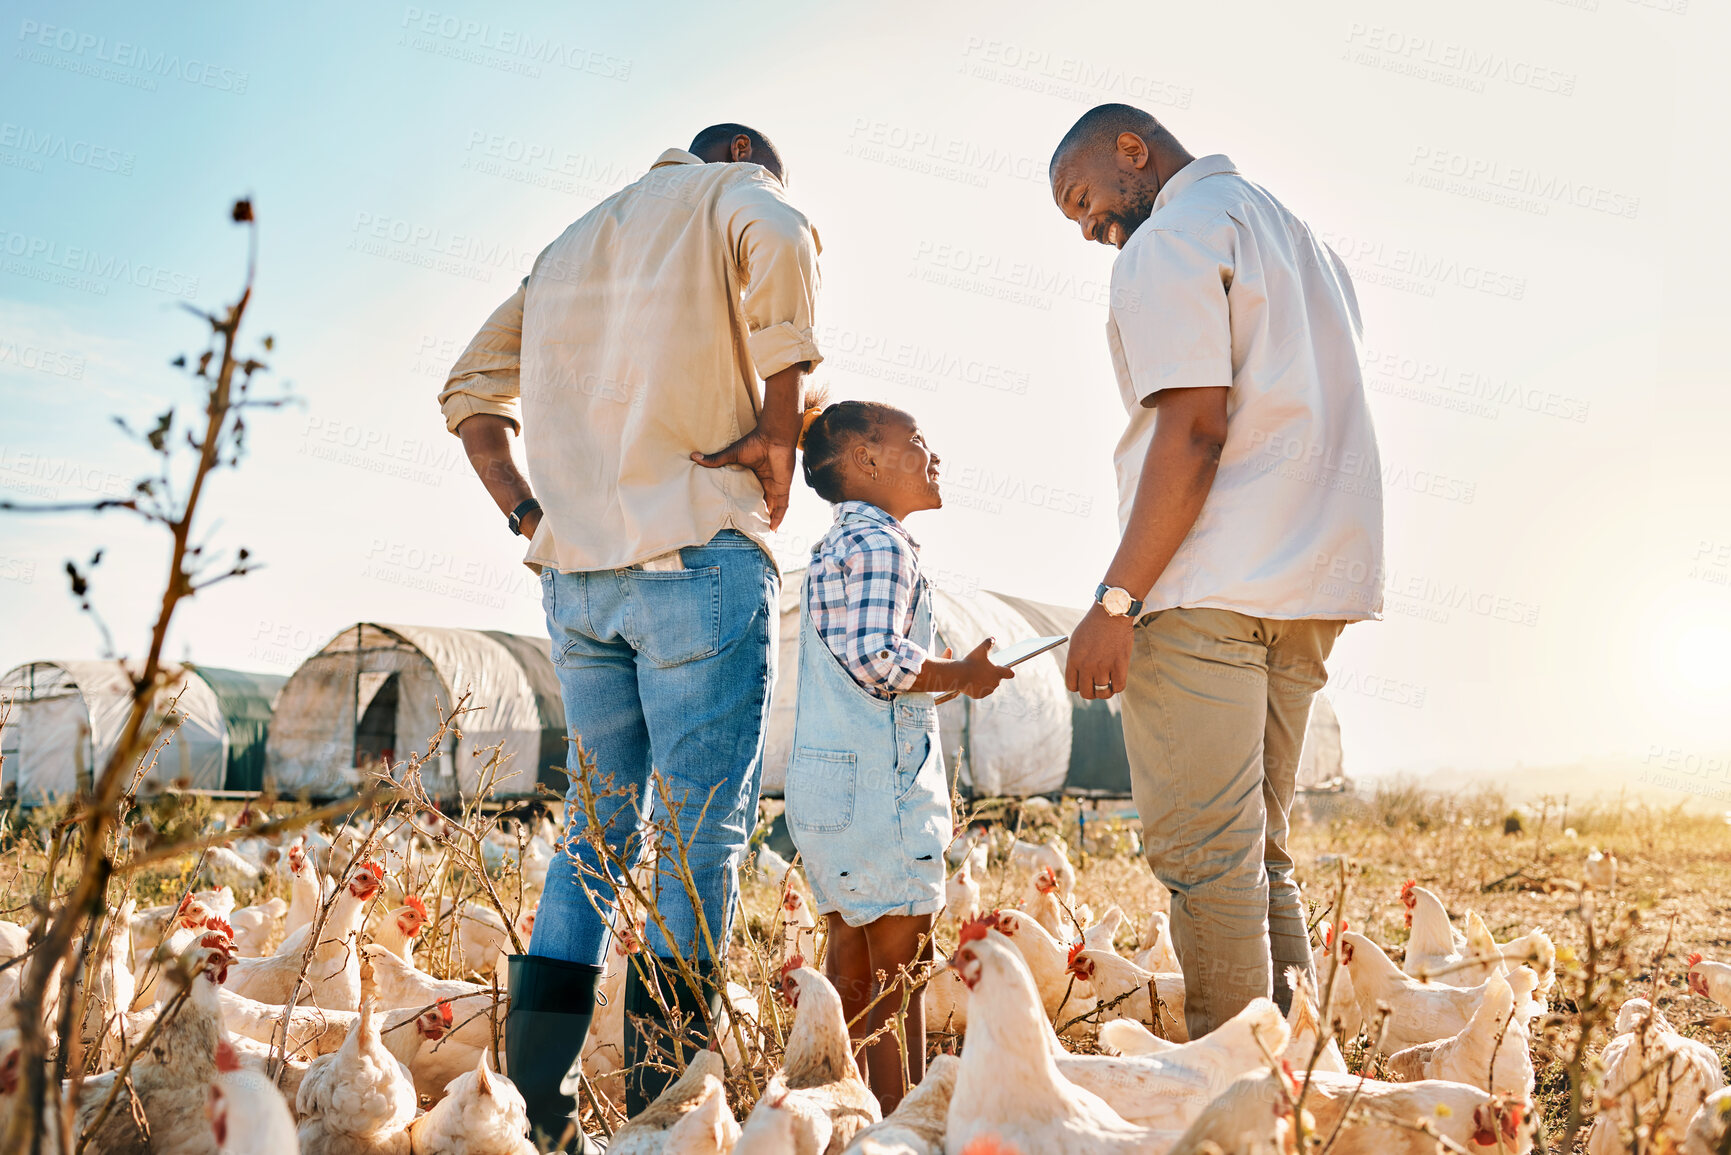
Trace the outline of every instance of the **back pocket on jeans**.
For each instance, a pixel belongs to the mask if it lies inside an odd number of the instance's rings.
[[[784,789],[787,819],[798,830],[816,832],[834,832],[844,830],[852,824],[856,792],[857,758],[853,752],[801,747],[795,750],[788,768]]]
[[[624,635],[631,646],[658,668],[667,668],[715,655],[720,648],[721,572],[719,565],[674,571],[618,570],[627,601]]]

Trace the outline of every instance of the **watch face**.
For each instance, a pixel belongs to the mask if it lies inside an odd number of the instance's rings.
[[[1120,588],[1115,587],[1106,591],[1101,599],[1101,603],[1108,613],[1114,616],[1121,616],[1127,614],[1133,600],[1127,592]]]

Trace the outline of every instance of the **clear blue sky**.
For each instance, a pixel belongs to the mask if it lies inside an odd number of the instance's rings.
[[[1725,365],[1726,13],[1700,0],[1503,0],[1261,3],[1120,6],[1084,19],[1063,5],[309,5],[260,11],[242,6],[8,5],[0,114],[0,494],[66,498],[125,486],[146,462],[107,418],[143,420],[190,393],[166,362],[201,338],[177,300],[213,307],[236,288],[244,249],[224,213],[235,194],[255,196],[263,240],[252,333],[277,335],[273,365],[303,405],[255,417],[243,470],[219,477],[204,525],[213,547],[247,546],[268,568],[197,598],[176,627],[170,655],[279,673],[359,618],[540,631],[539,607],[519,550],[442,428],[433,398],[451,358],[543,245],[591,205],[707,122],[742,119],[771,133],[790,160],[792,193],[823,239],[822,378],[839,394],[885,398],[914,411],[949,464],[950,508],[911,526],[952,590],[1001,589],[1081,605],[1115,541],[1110,453],[1122,422],[1101,329],[1110,252],[1083,244],[1050,203],[1043,170],[1054,141],[1090,103],[1123,99],[1149,107],[1196,153],[1225,152],[1326,235],[1353,267],[1366,315],[1371,395],[1388,472],[1390,611],[1385,622],[1349,628],[1331,664],[1350,766],[1358,772],[1709,753],[1731,747],[1731,510]],[[125,649],[140,648],[164,562],[154,536],[115,516],[0,517],[0,663],[95,654],[98,638],[67,597],[61,564],[105,544],[95,595]],[[782,538],[789,559],[828,521],[822,504],[802,492]]]

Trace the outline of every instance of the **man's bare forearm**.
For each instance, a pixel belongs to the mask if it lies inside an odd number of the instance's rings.
[[[510,514],[521,502],[533,496],[530,485],[519,469],[512,453],[513,423],[507,418],[493,414],[478,413],[464,419],[457,430],[470,463],[502,513]]]
[[[1104,579],[1106,584],[1123,588],[1136,598],[1143,598],[1163,573],[1200,514],[1216,474],[1226,434],[1224,390],[1188,390],[1183,393],[1220,395],[1168,398],[1169,411],[1161,413],[1142,470],[1128,525]]]
[[[809,362],[801,362],[788,367],[765,379],[764,400],[758,427],[770,442],[777,445],[797,444],[801,425],[803,404],[803,379],[810,367]]]

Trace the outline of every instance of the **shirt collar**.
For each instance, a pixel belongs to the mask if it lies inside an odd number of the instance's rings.
[[[1225,154],[1214,154],[1194,159],[1169,178],[1160,190],[1155,200],[1151,213],[1155,213],[1197,181],[1210,176],[1238,172],[1234,163]]]
[[[661,153],[651,168],[658,168],[666,165],[677,164],[703,164],[702,159],[681,148],[670,148]]]
[[[873,503],[856,500],[848,500],[837,504],[835,508],[835,518],[838,523],[851,516],[857,517],[892,530],[904,537],[917,550],[920,545],[909,533],[902,523]]]

